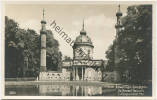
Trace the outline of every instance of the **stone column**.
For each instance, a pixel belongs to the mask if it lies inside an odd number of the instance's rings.
[[[76,80],[79,80],[78,72],[78,68],[76,66]]]
[[[82,86],[82,96],[84,96],[84,86]]]
[[[41,41],[40,39],[41,44],[41,48],[40,57],[40,72],[42,72],[46,71],[46,36],[47,32],[46,27],[46,21],[44,19],[41,21],[41,25],[42,27],[40,31],[40,35]],[[43,10],[43,14],[44,16],[44,12]]]
[[[76,67],[75,68],[75,82],[76,80],[77,74]]]
[[[76,86],[76,95],[74,96],[77,96],[78,90],[78,86]]]
[[[40,35],[41,41],[40,39],[41,45],[40,60],[40,69],[39,80],[46,80],[47,76],[46,78],[46,74],[45,71],[47,70],[46,65],[46,36],[47,32],[46,27],[46,21],[44,19],[44,9],[43,11],[43,20],[41,21],[41,25],[42,27],[40,31]]]
[[[84,80],[83,70],[83,66],[82,69],[82,80]]]
[[[74,79],[76,82],[76,67],[74,67]]]
[[[72,89],[72,96],[75,96],[75,89],[73,84]]]
[[[73,80],[76,80],[75,75],[75,67],[73,65]]]
[[[41,32],[41,49],[40,62],[40,70],[41,72],[46,71],[46,34],[42,34]]]

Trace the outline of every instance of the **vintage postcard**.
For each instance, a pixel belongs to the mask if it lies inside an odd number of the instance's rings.
[[[156,78],[155,74],[156,68],[155,58],[156,54],[156,49],[155,45],[156,37],[156,16],[155,10],[156,6],[155,1],[78,1],[2,1],[2,14],[1,12],[2,21],[1,30],[2,44],[1,48],[2,52],[2,70],[1,74],[2,82],[2,99],[71,99],[126,99],[155,100]]]

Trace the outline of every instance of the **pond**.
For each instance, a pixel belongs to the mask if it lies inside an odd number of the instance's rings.
[[[5,95],[8,96],[151,96],[152,94],[151,90],[152,90],[151,86],[146,86],[122,85],[98,85],[85,85],[69,84],[71,85],[63,84],[36,84],[32,85],[5,85]]]

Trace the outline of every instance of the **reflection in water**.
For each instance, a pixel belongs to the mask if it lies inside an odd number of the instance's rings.
[[[65,96],[88,96],[101,95],[102,93],[102,87],[92,86],[82,86],[76,85],[78,86],[63,85],[40,85],[39,88],[39,94],[42,95],[56,95],[60,96],[58,95]]]
[[[58,85],[40,85],[39,88],[39,94],[42,95],[52,95],[52,94],[60,96],[59,95],[65,96],[70,94],[70,86]]]
[[[8,96],[8,95],[11,96],[151,96],[152,94],[151,90],[152,90],[151,86],[148,87],[144,86],[145,87],[138,86],[120,85],[121,86],[113,85],[105,85],[101,86],[97,85],[87,85],[65,84],[67,85],[63,84],[57,85],[59,84],[54,85],[55,84],[51,85],[6,85],[5,88],[5,95]]]

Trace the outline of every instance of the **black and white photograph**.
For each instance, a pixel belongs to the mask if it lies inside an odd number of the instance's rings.
[[[47,98],[51,99],[64,98],[73,99],[98,98],[104,99],[113,97],[113,99],[127,97],[134,97],[138,99],[146,97],[150,100],[154,100],[155,78],[156,65],[154,63],[155,49],[154,45],[155,35],[154,26],[156,21],[154,17],[155,11],[154,6],[155,6],[154,2],[126,2],[118,1],[120,2],[86,2],[81,2],[79,1],[71,3],[67,1],[61,2],[30,2],[25,3],[19,2],[8,2],[3,3],[3,14],[4,24],[2,28],[4,31],[2,33],[4,37],[2,51],[4,64],[2,69],[3,85],[3,94],[4,99],[21,98],[19,99],[38,98],[42,97],[41,99]]]

